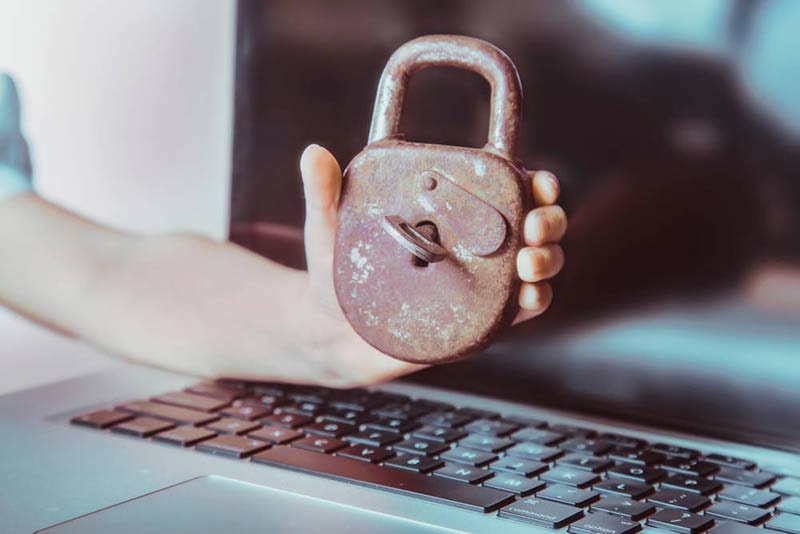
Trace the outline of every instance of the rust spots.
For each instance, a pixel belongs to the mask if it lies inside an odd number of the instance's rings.
[[[522,231],[525,216],[532,205],[526,174],[515,154],[521,111],[521,89],[515,67],[504,53],[487,42],[461,36],[436,35],[416,39],[400,47],[387,62],[378,88],[368,145],[353,159],[345,173],[334,257],[334,282],[340,306],[356,332],[381,351],[402,360],[432,364],[460,359],[486,346],[505,327],[510,325],[518,310],[517,295],[520,283],[516,273],[516,252],[523,246]],[[448,66],[472,70],[486,77],[492,88],[491,117],[486,148],[476,149],[404,141],[398,129],[409,77],[416,71],[432,66]]]

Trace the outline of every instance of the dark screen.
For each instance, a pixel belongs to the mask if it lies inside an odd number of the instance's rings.
[[[800,96],[790,96],[799,72],[786,59],[785,47],[798,50],[798,39],[786,41],[785,25],[800,27],[800,10],[763,2],[730,1],[685,3],[683,9],[660,13],[670,2],[441,1],[311,0],[244,1],[239,3],[231,239],[285,264],[303,269],[303,198],[297,163],[304,146],[313,142],[328,147],[344,167],[365,145],[378,78],[389,55],[405,41],[430,33],[458,33],[482,38],[502,48],[517,65],[525,93],[520,157],[530,169],[550,169],[559,176],[570,228],[563,245],[568,263],[554,282],[555,302],[546,315],[512,330],[488,354],[468,362],[426,371],[413,379],[522,400],[628,417],[787,447],[800,443],[800,344],[800,238]],[[449,69],[429,69],[412,77],[401,129],[409,140],[482,147],[487,137],[489,87],[478,75]],[[732,340],[752,349],[717,357],[719,347]],[[599,371],[623,386],[612,389],[592,379]],[[597,344],[596,354],[585,356],[574,344]],[[653,358],[674,346],[676,362]],[[765,373],[753,379],[752,367],[758,358]],[[786,335],[799,354],[787,359]],[[742,325],[759,326],[746,337]],[[494,377],[478,385],[475,375]],[[627,344],[610,343],[621,336]]]

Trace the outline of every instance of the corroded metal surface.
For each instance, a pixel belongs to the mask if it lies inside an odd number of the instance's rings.
[[[368,145],[352,161],[345,172],[334,258],[334,279],[338,302],[351,325],[365,340],[383,352],[402,360],[424,363],[439,363],[458,359],[484,347],[503,328],[510,324],[517,312],[519,281],[516,272],[516,254],[523,244],[522,229],[525,215],[532,205],[527,177],[515,154],[520,118],[521,90],[516,70],[505,54],[485,41],[459,36],[427,36],[405,44],[390,58],[380,80]],[[487,145],[482,150],[404,141],[398,130],[407,84],[412,73],[429,66],[448,66],[472,70],[486,77],[492,88],[492,111]]]

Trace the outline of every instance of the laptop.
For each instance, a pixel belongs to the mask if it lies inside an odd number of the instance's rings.
[[[113,369],[0,397],[0,533],[136,532],[569,532],[573,534],[675,533],[680,534],[800,534],[800,320],[793,309],[753,288],[761,257],[789,267],[796,259],[795,241],[770,232],[769,251],[752,245],[765,239],[739,229],[752,228],[750,184],[767,169],[777,184],[796,167],[798,149],[737,87],[728,60],[675,48],[657,49],[608,28],[606,17],[573,3],[367,2],[332,3],[240,1],[235,66],[231,240],[284,264],[302,269],[302,197],[296,169],[298,152],[311,141],[326,145],[345,163],[364,145],[378,76],[391,51],[410,38],[427,33],[462,33],[485,38],[506,50],[519,67],[526,92],[524,161],[559,173],[573,226],[566,242],[568,268],[555,282],[555,305],[544,317],[512,330],[480,356],[377,386],[347,390],[267,382],[209,381],[121,362]],[[488,91],[479,79],[463,73],[429,71],[412,82],[404,125],[408,139],[478,146],[486,127]],[[687,175],[694,185],[700,212],[684,197]],[[630,256],[625,272],[608,258],[624,253]]]

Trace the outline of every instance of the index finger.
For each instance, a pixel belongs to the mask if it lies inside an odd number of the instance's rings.
[[[555,204],[560,194],[560,185],[556,176],[552,173],[548,171],[529,171],[529,176],[531,177],[532,189],[535,205],[542,206]]]

